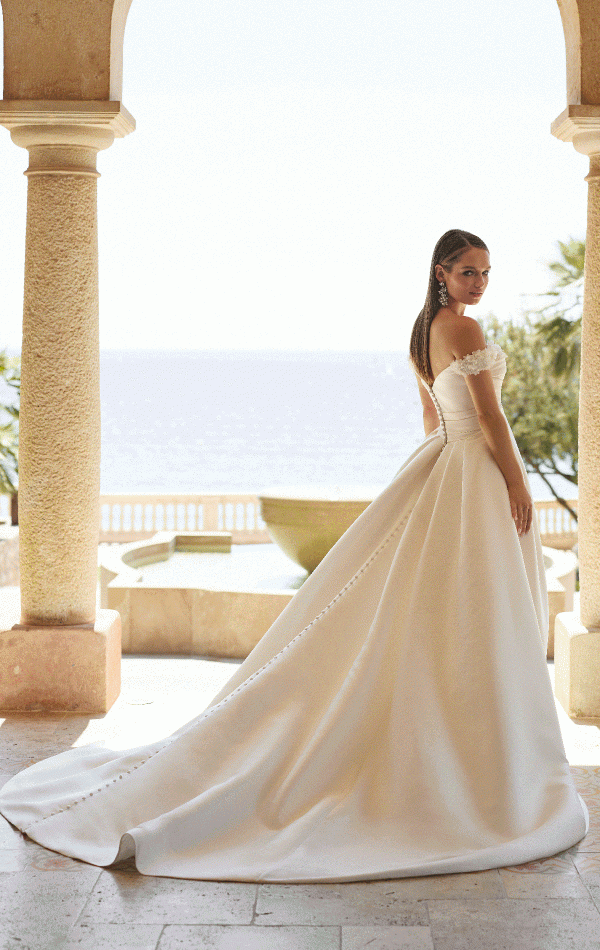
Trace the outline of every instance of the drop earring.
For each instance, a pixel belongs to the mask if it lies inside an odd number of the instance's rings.
[[[446,306],[448,303],[448,295],[446,286],[444,282],[440,280],[439,295],[439,301],[441,306]]]

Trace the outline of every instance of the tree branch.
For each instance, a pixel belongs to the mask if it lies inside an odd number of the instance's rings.
[[[546,475],[542,472],[538,466],[532,465],[535,471],[542,479],[547,486],[558,503],[567,510],[577,523],[578,521],[578,516],[576,511],[569,505],[567,501],[558,494]]]

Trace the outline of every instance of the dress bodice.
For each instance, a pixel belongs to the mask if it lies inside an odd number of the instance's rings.
[[[465,377],[486,370],[490,371],[494,384],[499,403],[501,399],[501,389],[506,370],[506,357],[499,344],[491,343],[485,347],[453,362],[436,377],[432,386],[425,384],[436,407],[440,421],[440,429],[445,443],[482,434],[477,415]]]

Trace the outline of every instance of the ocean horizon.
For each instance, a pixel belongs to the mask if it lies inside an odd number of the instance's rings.
[[[100,351],[102,418],[102,453],[101,488],[102,494],[146,492],[162,493],[245,492],[256,494],[275,485],[304,485],[336,487],[386,487],[409,454],[424,440],[420,399],[407,351],[353,350],[118,350],[108,349]],[[533,497],[539,499],[553,497],[540,478],[530,475]],[[567,497],[576,497],[577,488],[564,483],[561,487]]]

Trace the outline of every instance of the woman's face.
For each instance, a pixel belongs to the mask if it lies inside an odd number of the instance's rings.
[[[469,247],[454,264],[451,270],[444,269],[443,265],[436,265],[436,277],[445,282],[449,297],[449,304],[452,300],[465,305],[474,305],[480,301],[489,281],[490,261],[488,252],[480,248]]]

